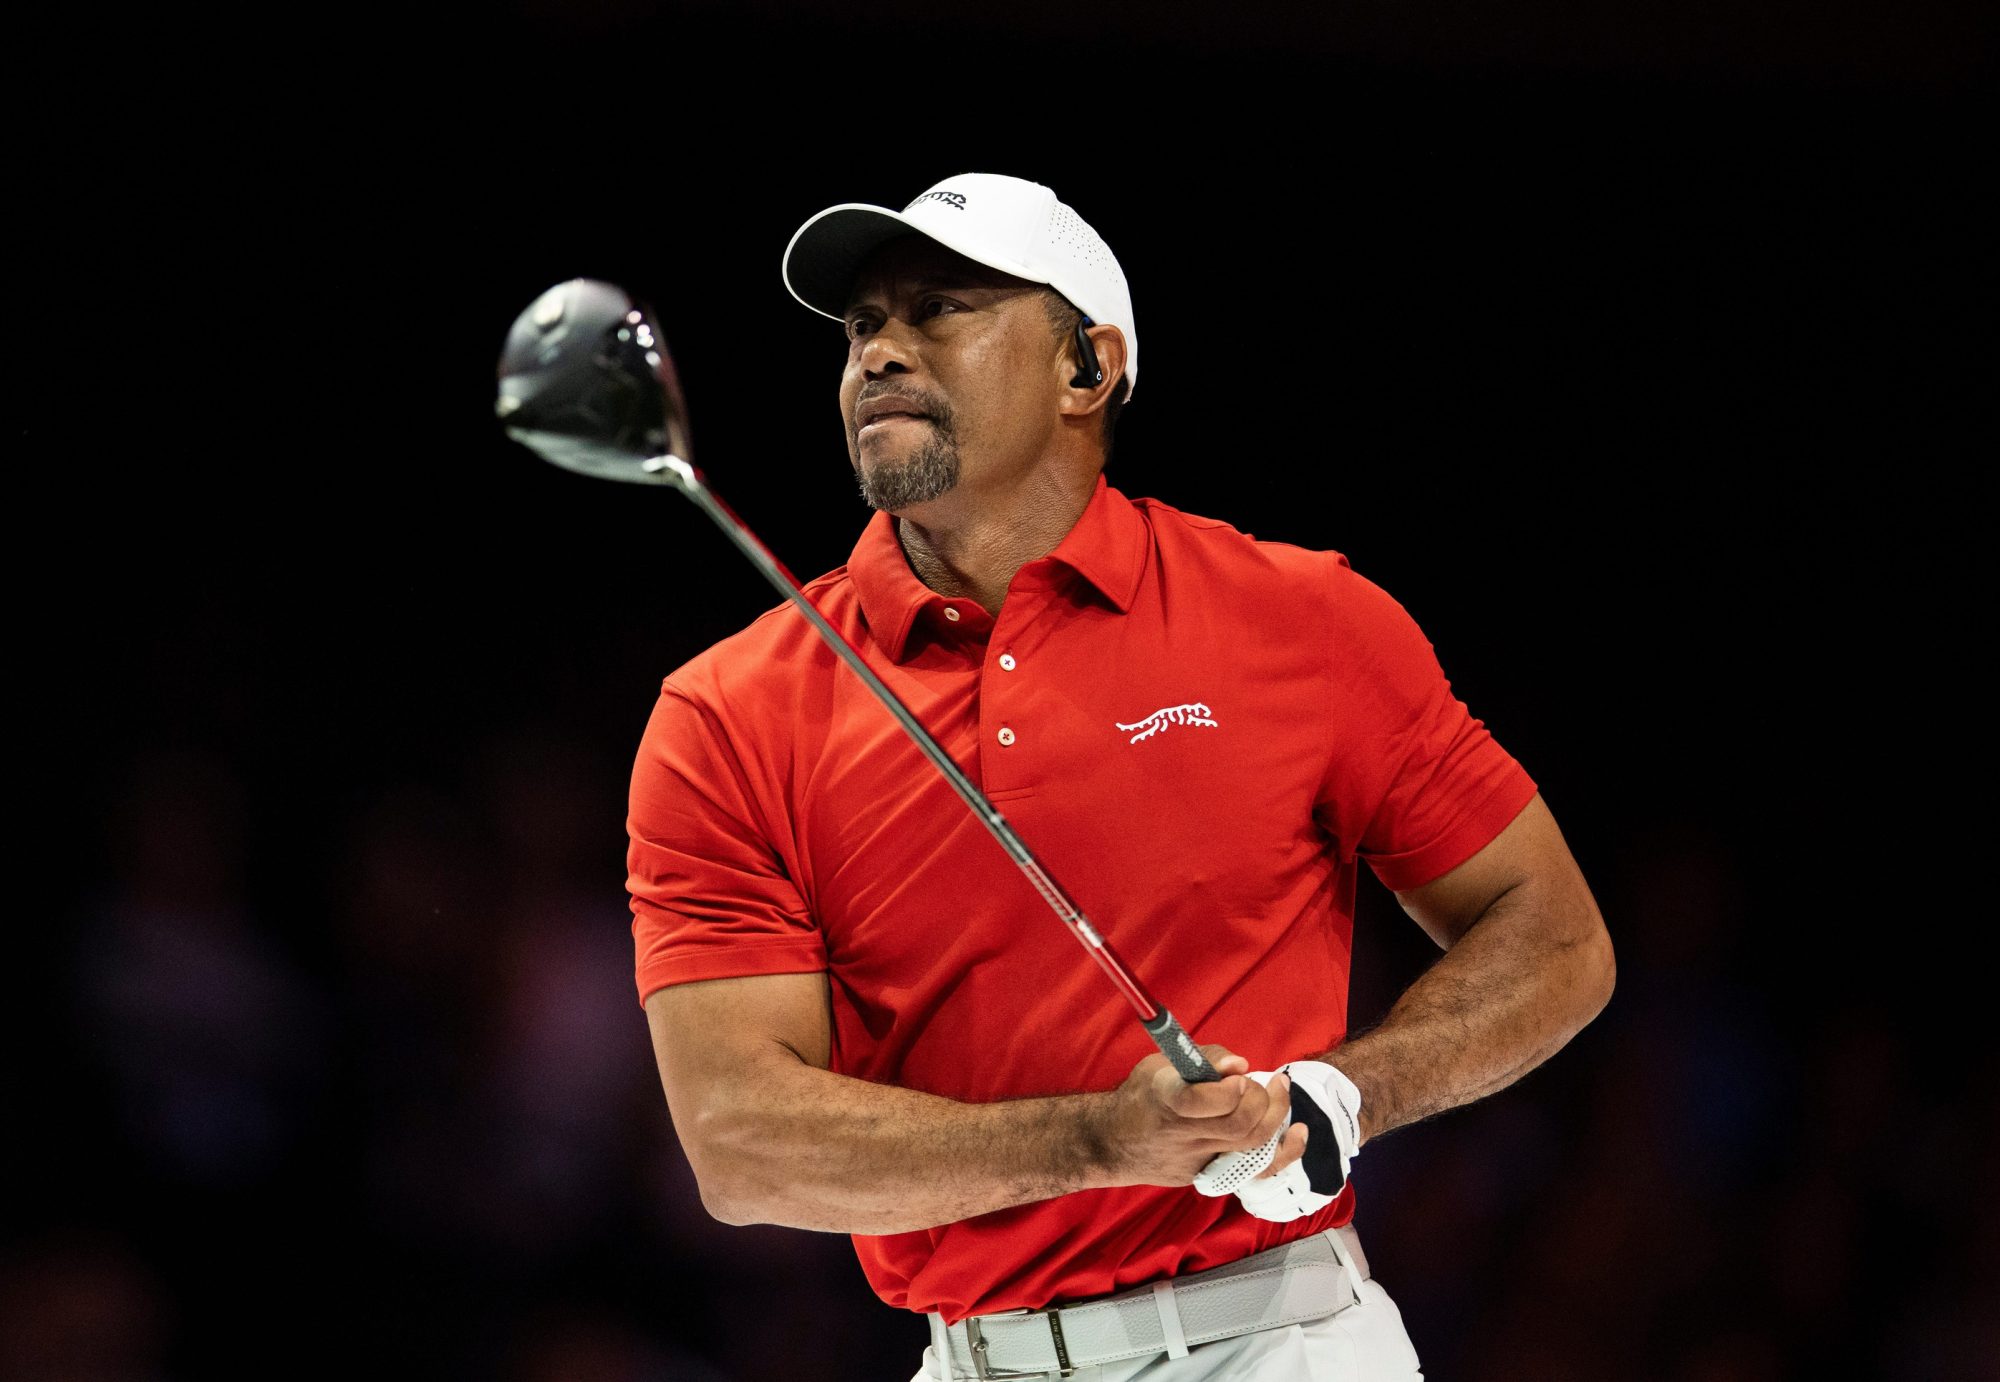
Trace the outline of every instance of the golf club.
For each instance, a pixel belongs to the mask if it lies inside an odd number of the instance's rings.
[[[1220,1076],[1174,1017],[1124,967],[1111,948],[1001,815],[892,692],[804,595],[796,579],[712,490],[691,462],[685,403],[654,314],[614,284],[578,278],[548,289],[513,323],[500,360],[497,414],[510,437],[558,467],[599,478],[674,487],[698,505],[866,684],[989,831],[1135,1011],[1146,1031],[1185,1081],[1214,1082]]]

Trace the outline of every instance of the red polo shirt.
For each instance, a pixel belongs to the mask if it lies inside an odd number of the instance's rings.
[[[1398,891],[1438,878],[1486,845],[1531,800],[1536,785],[1452,693],[1427,640],[1403,608],[1334,553],[1256,540],[1221,522],[1123,495],[1100,478],[1083,516],[1055,551],[1018,571],[996,619],[971,600],[941,598],[913,576],[888,515],[874,514],[846,566],[812,582],[806,593],[1002,811],[1133,970],[1200,1041],[1224,1043],[1262,1069],[1331,1049],[1344,1037],[1357,862]],[[629,866],[639,998],[670,984],[749,974],[827,971],[833,999],[833,1071],[973,1102],[1113,1088],[1153,1046],[1060,922],[876,700],[787,604],[668,675],[637,755],[631,790]],[[1280,1226],[1188,1189],[1134,1187],[1072,1194],[927,1230],[853,1239],[871,1284],[888,1304],[947,1317],[1050,1305],[1217,1265],[1350,1219],[1352,1187],[1317,1216]]]

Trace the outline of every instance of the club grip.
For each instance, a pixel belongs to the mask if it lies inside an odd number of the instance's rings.
[[[1187,1033],[1169,1011],[1162,1006],[1153,1019],[1142,1023],[1148,1034],[1186,1082],[1191,1083],[1215,1082],[1221,1077]]]

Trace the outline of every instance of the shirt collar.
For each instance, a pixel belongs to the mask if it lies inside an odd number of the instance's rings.
[[[1023,565],[1008,589],[1046,588],[1067,578],[1050,568],[1063,567],[1081,577],[1121,614],[1131,609],[1151,546],[1146,522],[1137,507],[1099,473],[1086,508],[1068,534],[1047,556]],[[873,638],[896,662],[904,659],[920,616],[928,606],[942,606],[946,601],[915,577],[899,541],[893,516],[880,510],[872,516],[850,555],[848,570]]]

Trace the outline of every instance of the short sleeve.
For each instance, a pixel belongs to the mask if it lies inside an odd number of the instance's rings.
[[[1536,783],[1454,694],[1430,643],[1403,605],[1347,566],[1343,560],[1335,571],[1330,638],[1336,705],[1335,747],[1316,804],[1316,814],[1345,855],[1361,856],[1391,891],[1403,891],[1434,881],[1477,853],[1513,820],[1535,795]]]
[[[766,832],[757,783],[710,712],[665,683],[641,740],[631,780],[628,823],[628,882],[635,949],[635,975],[641,1003],[658,988],[692,981],[759,974],[811,972],[826,969],[824,942],[807,905]]]

